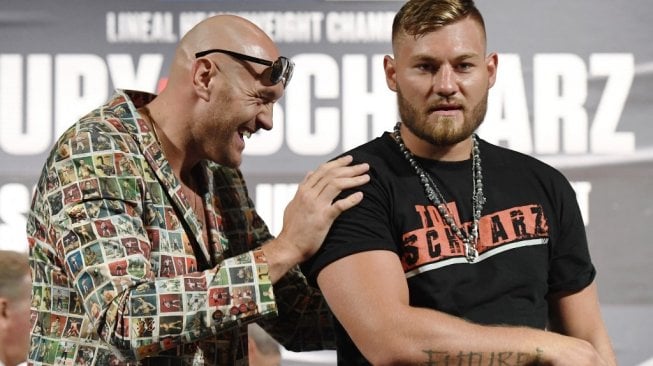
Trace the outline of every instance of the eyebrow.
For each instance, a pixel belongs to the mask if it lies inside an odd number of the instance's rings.
[[[441,59],[426,53],[422,53],[413,56],[409,59],[416,61],[423,61],[439,63]],[[470,59],[470,58],[481,57],[478,53],[473,52],[464,53],[456,56],[453,60],[460,61]]]

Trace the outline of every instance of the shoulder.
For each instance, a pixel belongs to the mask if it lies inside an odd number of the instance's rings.
[[[561,198],[570,198],[575,197],[575,192],[569,179],[558,169],[535,157],[503,147],[491,144],[481,140],[480,147],[484,178],[491,184],[517,188],[524,192],[534,189],[543,192],[548,197],[557,202]]]
[[[394,147],[394,143],[390,136],[387,132],[382,135],[368,142],[358,146],[342,154],[343,155],[353,155],[355,162],[377,162],[385,160],[390,155],[392,155]],[[397,147],[396,152],[399,151]]]
[[[346,152],[341,155],[351,155],[353,158],[353,164],[362,163],[368,163],[370,166],[370,173],[372,177],[383,180],[404,175],[402,171],[410,167],[403,157],[398,147],[388,132],[368,142]]]
[[[141,140],[140,135],[145,136],[148,129],[141,125],[141,120],[137,116],[129,93],[118,89],[113,96],[102,105],[96,108],[80,118],[63,133],[57,140],[53,154],[69,152],[80,154],[87,154],[107,150],[115,150],[127,153],[137,153],[138,149],[135,143]]]
[[[555,179],[566,179],[560,170],[535,157],[504,147],[492,144],[482,139],[480,141],[481,157],[484,164],[485,163],[513,170],[516,173],[523,171],[540,175],[548,175]]]

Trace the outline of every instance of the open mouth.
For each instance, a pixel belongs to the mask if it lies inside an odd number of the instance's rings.
[[[246,129],[241,129],[239,132],[239,133],[241,137],[249,139],[251,137],[252,133],[252,132]]]

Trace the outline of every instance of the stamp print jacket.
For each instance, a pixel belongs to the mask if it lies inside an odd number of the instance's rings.
[[[209,242],[203,241],[200,223],[182,192],[180,183],[173,173],[155,136],[136,110],[157,96],[140,92],[118,90],[107,103],[83,117],[65,132],[55,145],[45,165],[35,190],[27,226],[33,281],[31,344],[28,363],[37,365],[247,365],[247,323],[257,321],[288,349],[297,351],[334,348],[330,313],[320,293],[308,285],[298,269],[291,271],[273,287],[267,275],[269,267],[259,247],[272,236],[254,208],[239,170],[226,168],[207,161],[201,162],[206,190],[203,194]]]

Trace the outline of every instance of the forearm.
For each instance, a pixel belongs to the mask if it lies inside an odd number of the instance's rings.
[[[366,339],[363,347],[359,347],[366,357],[374,364],[434,364],[459,364],[490,365],[499,363],[505,365],[523,365],[540,360],[546,350],[547,336],[543,331],[521,327],[482,326],[442,313],[427,309],[407,307],[397,313],[404,315],[385,319],[391,321],[369,334],[383,334],[382,338],[376,337],[373,345]]]
[[[593,348],[588,342],[550,332],[526,327],[498,326],[485,326],[471,323],[462,319],[428,309],[407,308],[403,316],[396,316],[394,320],[390,317],[385,319],[390,321],[381,328],[367,334],[376,334],[361,343],[366,345],[360,348],[373,365],[398,364],[437,364],[450,365],[469,364],[480,365],[564,365],[601,365],[595,357]]]
[[[497,365],[500,359],[503,365],[536,363],[558,365],[606,365],[592,345],[584,340],[532,328],[505,326],[483,326],[433,309],[417,308],[410,305],[408,289],[401,267],[394,253],[386,251],[368,251],[345,257],[322,269],[317,279],[318,283],[334,314],[365,358],[375,365],[387,365],[436,364],[453,365],[470,363],[476,365]]]
[[[608,334],[603,322],[602,318],[593,318],[588,315],[592,310],[585,308],[585,315],[578,315],[583,318],[583,322],[587,328],[575,329],[573,330],[568,328],[562,327],[558,324],[550,328],[551,331],[588,342],[596,351],[606,363],[609,366],[616,366],[617,362],[615,354]]]
[[[550,323],[549,328],[553,331],[589,342],[609,365],[617,365],[616,359],[606,327],[604,323],[598,298],[597,285],[594,281],[593,283],[579,291],[552,295],[549,300],[550,317]]]
[[[276,314],[273,297],[269,289],[271,285],[264,275],[265,271],[261,261],[256,258],[259,249],[233,258],[225,259],[214,268],[200,272],[195,272],[168,278],[162,277],[133,284],[104,309],[106,316],[99,318],[99,333],[107,343],[111,344],[123,353],[125,357],[138,359],[178,346],[182,343],[193,342],[239,325],[258,320],[268,315]],[[143,342],[143,338],[150,337],[155,326],[160,328],[160,335],[171,335],[169,342]],[[167,321],[162,324],[148,323],[148,319],[158,316]],[[129,331],[122,328],[120,324],[131,324]],[[185,321],[181,321],[181,313]]]
[[[617,361],[616,356],[614,352],[612,344],[609,338],[606,333],[605,335],[591,339],[590,342],[601,356],[605,360],[609,366],[617,366]]]

